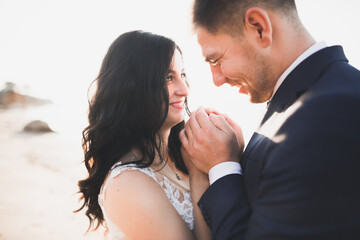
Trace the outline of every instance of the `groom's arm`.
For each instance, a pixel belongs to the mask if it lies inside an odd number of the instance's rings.
[[[256,197],[251,206],[251,212],[244,193],[243,178],[239,175],[228,175],[214,182],[201,198],[199,205],[211,226],[214,239],[315,239],[319,240],[342,239],[357,239],[360,235],[360,193],[358,189],[360,182],[358,171],[360,167],[360,140],[359,136],[360,128],[360,112],[352,112],[359,104],[359,97],[353,98],[345,94],[340,98],[318,98],[294,114],[283,125],[278,134],[287,137],[286,143],[277,144],[269,139],[264,139],[261,148],[266,148],[267,157],[261,172],[262,177]],[[255,155],[263,151],[253,151]]]
[[[245,234],[250,214],[250,208],[245,193],[243,183],[243,176],[239,174],[230,174],[219,179],[214,182],[203,195],[198,203],[205,219],[211,228],[213,239],[243,239]]]

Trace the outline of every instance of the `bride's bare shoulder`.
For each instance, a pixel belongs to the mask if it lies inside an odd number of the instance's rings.
[[[105,194],[105,209],[108,219],[112,222],[128,236],[137,239],[149,239],[148,236],[153,236],[153,239],[160,239],[164,236],[170,237],[170,233],[181,231],[187,237],[179,239],[191,239],[187,227],[167,197],[160,185],[152,178],[140,171],[136,170],[127,170],[109,181]],[[165,229],[158,226],[169,226]],[[139,232],[138,226],[141,226],[141,232]]]

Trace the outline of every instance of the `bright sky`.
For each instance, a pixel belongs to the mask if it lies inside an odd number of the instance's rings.
[[[174,39],[180,46],[184,53],[185,64],[191,87],[190,108],[194,109],[201,105],[214,107],[229,114],[243,126],[246,137],[256,127],[263,110],[263,105],[253,105],[248,103],[247,97],[239,95],[236,89],[228,87],[214,88],[208,67],[203,61],[199,47],[191,31],[190,16],[192,0],[65,0],[0,0],[0,87],[4,82],[11,81],[28,88],[27,93],[51,99],[57,103],[70,104],[85,109],[87,87],[96,76],[99,70],[102,59],[112,41],[119,35],[124,32],[137,29],[154,32]],[[360,4],[358,0],[337,1],[333,0],[297,0],[300,18],[317,41],[324,40],[330,45],[339,44],[343,46],[348,58],[353,65],[360,69],[360,52],[359,41],[360,37],[359,20]]]

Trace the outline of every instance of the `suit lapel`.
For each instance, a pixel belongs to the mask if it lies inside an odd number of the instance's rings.
[[[334,46],[323,49],[315,53],[306,59],[302,62],[289,74],[271,100],[267,110],[261,123],[261,127],[275,112],[280,113],[287,109],[291,105],[305,92],[312,86],[314,85],[321,76],[328,65],[335,62],[342,61],[348,61],[345,56],[343,52],[342,47],[338,46]]]
[[[341,46],[335,46],[323,49],[313,54],[302,62],[289,74],[273,97],[268,106],[259,128],[253,135],[248,144],[241,158],[240,162],[243,169],[248,196],[250,201],[256,197],[257,185],[260,181],[263,162],[267,157],[267,153],[266,149],[272,142],[272,140],[260,133],[275,127],[273,123],[279,124],[283,124],[281,118],[276,118],[283,113],[304,93],[312,86],[316,83],[326,69],[328,65],[340,61],[347,61]],[[251,159],[251,165],[247,162]]]

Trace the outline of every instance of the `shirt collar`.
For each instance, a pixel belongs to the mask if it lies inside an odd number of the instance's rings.
[[[278,80],[274,88],[273,93],[270,99],[271,100],[278,89],[285,79],[290,73],[292,71],[303,61],[311,55],[320,50],[326,47],[327,47],[327,45],[325,41],[321,41],[314,44],[299,56],[283,73]]]

